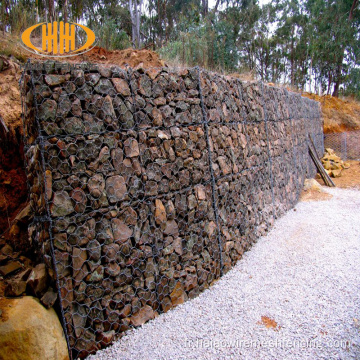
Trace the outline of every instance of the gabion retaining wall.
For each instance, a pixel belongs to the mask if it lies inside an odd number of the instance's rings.
[[[171,70],[167,68],[126,70],[89,64],[73,65],[48,62],[26,64],[22,84],[27,173],[35,219],[29,234],[37,244],[58,286],[62,315],[70,353],[74,357],[83,357],[110,343],[116,335],[141,324],[197,295],[230,269],[257,238],[268,231],[275,219],[296,204],[305,176],[313,176],[316,172],[308,157],[308,134],[312,135],[319,152],[323,151],[322,122],[318,103],[283,89],[266,86],[259,82],[243,82],[196,68]]]

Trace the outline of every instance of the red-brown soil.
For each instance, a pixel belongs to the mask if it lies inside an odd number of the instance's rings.
[[[22,139],[21,104],[18,81],[21,75],[21,70],[19,65],[15,62],[9,61],[8,68],[0,73],[0,115],[3,119],[9,131],[6,137],[0,139],[0,235],[9,228],[10,224],[17,214],[24,206],[27,199],[27,191],[26,178],[24,170],[23,150]]]
[[[348,98],[337,98],[330,95],[319,96],[315,94],[303,93],[302,95],[309,98],[321,102],[322,113],[324,120],[324,133],[335,133],[347,131],[360,130],[360,103],[354,99]]]

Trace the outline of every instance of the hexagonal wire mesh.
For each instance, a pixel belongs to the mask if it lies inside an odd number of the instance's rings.
[[[324,148],[319,108],[316,103],[283,89],[271,88],[257,82],[247,83],[198,69],[124,69],[89,64],[71,65],[52,62],[40,63],[29,62],[25,69],[22,82],[26,160],[32,207],[36,216],[29,232],[37,243],[49,268],[54,270],[54,277],[59,293],[61,313],[70,355],[83,357],[110,343],[118,335],[199,294],[224,272],[228,271],[257,238],[268,230],[274,220],[297,202],[306,173],[314,175],[315,168],[308,160],[308,133],[312,135],[318,149]]]
[[[324,136],[324,144],[325,148],[330,148],[334,150],[336,154],[344,160],[360,160],[360,131],[345,131],[347,132],[326,134]]]

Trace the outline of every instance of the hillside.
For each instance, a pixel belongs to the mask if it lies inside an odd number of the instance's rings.
[[[330,95],[319,96],[315,94],[303,93],[302,95],[309,98],[320,102],[321,104],[322,112],[324,120],[324,133],[336,133],[340,132],[356,130],[360,130],[360,103],[354,99],[348,98],[337,98]]]

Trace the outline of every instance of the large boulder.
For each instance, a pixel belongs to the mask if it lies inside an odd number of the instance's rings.
[[[64,360],[69,360],[66,342],[60,322],[53,308],[46,310],[35,298],[28,296],[12,299],[4,298],[0,298],[0,360],[37,360],[41,359]]]

